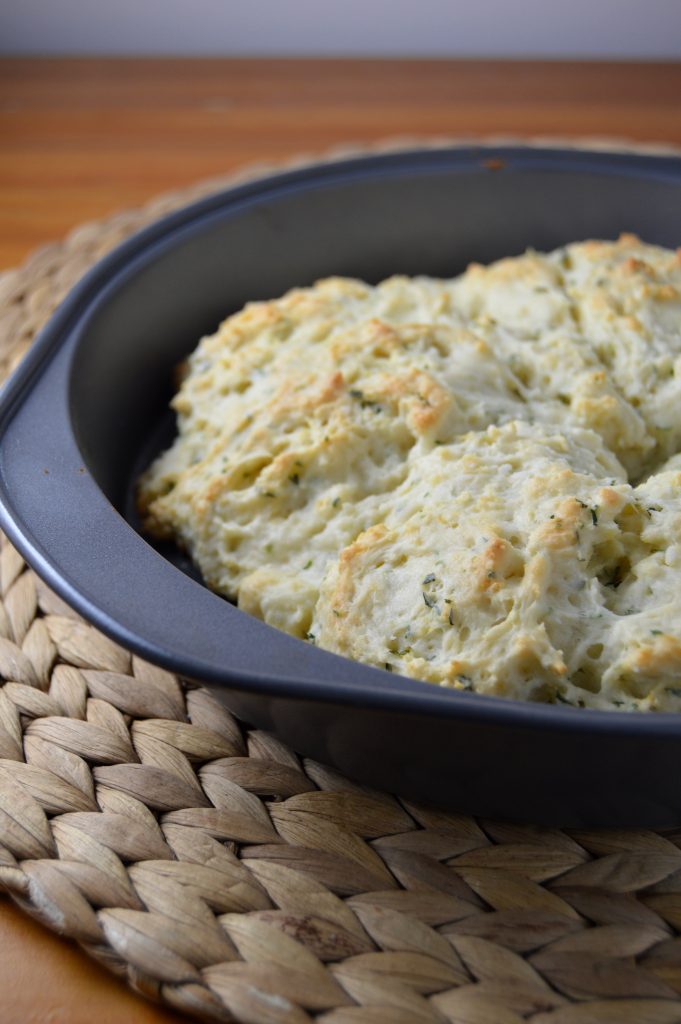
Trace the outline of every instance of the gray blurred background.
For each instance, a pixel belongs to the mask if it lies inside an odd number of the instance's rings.
[[[114,54],[249,56],[371,56],[593,58],[681,59],[681,0],[407,0],[236,0],[0,0],[0,53],[46,55]]]

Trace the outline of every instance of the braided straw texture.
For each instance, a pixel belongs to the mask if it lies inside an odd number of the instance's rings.
[[[300,759],[273,737],[240,724],[207,693],[129,654],[85,623],[38,580],[6,540],[0,556],[0,795],[0,882],[18,904],[128,980],[136,990],[200,1019],[261,1024],[415,1024],[680,1024],[681,1001],[681,831],[569,832],[480,821],[437,811],[357,786],[317,763]],[[130,232],[196,197],[270,169],[258,168],[154,201],[144,209],[78,228],[65,241],[39,250],[23,268],[0,277],[1,373],[7,374],[61,298],[89,266]]]

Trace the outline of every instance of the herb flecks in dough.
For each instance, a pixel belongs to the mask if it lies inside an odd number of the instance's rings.
[[[272,301],[250,304],[199,343],[173,404],[178,416],[178,439],[148,470],[140,485],[140,505],[147,530],[186,546],[210,586],[269,623],[312,643],[385,669],[459,690],[590,707],[681,710],[681,454],[681,288],[681,257],[624,235],[618,242],[581,242],[547,255],[531,252],[484,267],[475,265],[453,281],[396,277],[374,286],[335,277]]]

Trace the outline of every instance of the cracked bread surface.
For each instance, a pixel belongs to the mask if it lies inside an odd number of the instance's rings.
[[[605,708],[681,710],[681,462],[681,257],[625,234],[616,242],[579,242],[547,254],[532,252],[469,269],[454,280],[394,277],[375,286],[334,277],[268,302],[251,303],[198,345],[174,402],[179,435],[140,480],[139,499],[145,529],[159,537],[171,537],[188,550],[208,585],[272,625],[337,653],[432,683],[494,695]]]

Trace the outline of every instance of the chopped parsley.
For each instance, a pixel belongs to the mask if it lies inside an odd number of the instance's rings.
[[[621,567],[617,565],[612,572],[609,578],[603,579],[603,585],[616,589],[618,588],[622,581]]]
[[[349,395],[354,399],[359,401],[362,408],[372,408],[375,412],[379,412],[381,410],[381,406],[379,402],[372,400],[366,398],[360,389],[353,388],[349,390]]]

